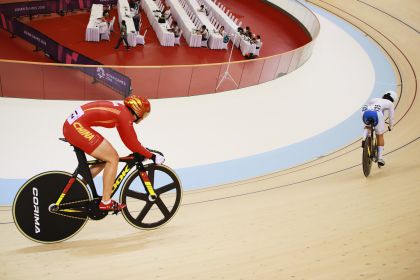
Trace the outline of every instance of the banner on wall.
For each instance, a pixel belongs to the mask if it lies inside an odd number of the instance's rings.
[[[4,14],[0,13],[0,26],[4,29],[30,43],[40,50],[43,50],[45,54],[53,60],[61,63],[68,64],[93,65],[102,65],[102,64],[79,53],[63,46],[37,30],[17,20],[12,20]],[[100,82],[123,95],[124,97],[129,95],[131,91],[131,82],[130,78],[117,71],[110,68],[98,67],[77,67],[77,69],[92,77],[96,81]]]
[[[22,2],[2,4],[0,6],[0,12],[8,16],[13,17],[17,17],[30,15],[45,14],[51,13],[56,11],[56,1],[34,1],[32,2]]]
[[[0,4],[0,12],[6,15],[11,17],[30,16],[41,14],[47,14],[55,12],[66,11],[81,10],[90,9],[93,4],[116,5],[118,0],[44,0],[42,1],[38,1],[18,2],[14,3]]]
[[[110,68],[98,67],[83,67],[79,69],[88,75],[92,77],[97,81],[101,82],[107,85],[117,91],[123,94],[124,97],[126,97],[130,94],[131,80],[126,76]]]

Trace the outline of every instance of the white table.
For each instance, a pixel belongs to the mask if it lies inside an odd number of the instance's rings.
[[[210,49],[224,49],[223,38],[217,31],[215,33],[215,26],[211,23],[209,18],[208,18],[204,12],[200,12],[197,10],[201,7],[200,6],[196,0],[187,0],[187,5],[189,5],[193,12],[200,22],[201,24],[206,26],[209,32],[209,38],[208,45]]]
[[[102,22],[100,19],[103,15],[103,5],[101,4],[93,4],[91,9],[90,18],[86,29],[85,40],[88,41],[94,41],[99,42],[100,40],[99,24]]]
[[[198,34],[193,33],[193,30],[196,28],[194,24],[179,1],[180,0],[166,0],[167,5],[171,8],[171,13],[173,18],[181,29],[185,38],[187,42],[190,47],[201,47],[201,42],[202,36]]]
[[[210,12],[212,16],[214,16],[219,23],[224,26],[226,32],[231,35],[236,33],[237,31],[238,26],[232,19],[228,17],[228,15],[223,12],[212,0],[202,0],[204,4]]]
[[[131,15],[130,8],[129,4],[127,0],[118,0],[117,8],[118,12],[119,20],[120,27],[121,25],[122,20],[125,20],[126,25],[127,29],[127,41],[129,45],[133,47],[137,44],[136,40],[137,32],[135,28],[134,22]]]
[[[240,49],[243,56],[248,53],[252,53],[255,54],[256,50],[256,44],[251,44],[249,40],[250,39],[245,39],[241,36],[242,37],[240,43]],[[238,41],[238,38],[237,39]]]
[[[175,38],[174,33],[167,30],[167,23],[158,23],[158,19],[155,15],[154,10],[159,10],[158,6],[156,4],[153,0],[142,0],[141,3],[143,9],[146,14],[153,29],[157,35],[159,41],[162,46],[174,46],[175,40]]]
[[[202,0],[205,6],[210,10],[211,14],[215,17],[218,22],[224,26],[225,30],[228,34],[236,34],[236,47],[240,47],[242,54],[251,53],[255,53],[256,45],[251,43],[238,34],[237,30],[239,26],[218,6],[211,0]]]

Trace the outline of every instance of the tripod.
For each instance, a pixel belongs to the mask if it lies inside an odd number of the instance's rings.
[[[233,51],[234,48],[237,35],[235,34],[233,34],[234,37],[232,46],[228,62],[227,67],[225,71],[216,88],[216,92],[224,80],[229,79],[236,85],[236,88],[238,88],[238,85],[233,78],[229,72],[230,62],[231,64],[231,59]]]

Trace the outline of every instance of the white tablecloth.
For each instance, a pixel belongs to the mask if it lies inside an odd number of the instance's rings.
[[[255,54],[256,48],[256,44],[251,44],[249,40],[242,37],[240,43],[240,49],[242,53],[243,56],[248,53],[252,53]],[[239,38],[235,39],[238,40],[238,39]]]
[[[193,33],[193,29],[196,28],[194,24],[179,1],[180,0],[166,0],[167,5],[171,8],[171,13],[173,18],[181,29],[185,38],[187,42],[190,47],[201,47],[201,42],[202,36],[197,34]]]
[[[90,18],[86,29],[85,40],[88,41],[100,41],[99,25],[101,22],[100,18],[102,18],[103,14],[103,5],[101,4],[93,4],[91,10]]]
[[[208,18],[204,12],[199,12],[198,10],[200,7],[196,0],[187,0],[187,5],[189,5],[195,15],[199,20],[201,24],[206,26],[209,32],[210,37],[209,38],[208,45],[210,49],[223,49],[224,47],[223,42],[223,38],[218,32],[214,32],[215,30],[215,26],[211,23],[209,18]]]
[[[117,9],[118,9],[119,23],[121,27],[121,24],[122,20],[125,20],[127,29],[127,39],[129,46],[135,47],[137,43],[136,38],[137,34],[133,20],[131,15],[130,10],[129,4],[127,0],[118,0]]]
[[[159,41],[161,45],[166,46],[174,46],[175,39],[174,34],[174,33],[167,30],[167,23],[158,23],[158,19],[154,14],[153,10],[159,10],[158,6],[156,4],[153,0],[142,0],[141,3],[143,9],[146,14],[153,29],[156,33]]]

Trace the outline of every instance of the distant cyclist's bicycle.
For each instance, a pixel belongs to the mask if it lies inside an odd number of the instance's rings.
[[[97,193],[89,167],[105,162],[98,160],[87,161],[85,153],[78,148],[73,146],[78,160],[78,165],[73,174],[61,171],[51,171],[39,174],[28,180],[19,190],[14,200],[13,207],[14,222],[21,233],[31,240],[42,243],[54,243],[66,240],[80,231],[89,219],[100,220],[107,216],[109,212],[98,209],[101,198]],[[167,223],[176,213],[180,205],[182,197],[182,191],[181,182],[173,170],[164,165],[157,165],[153,163],[143,164],[145,158],[136,153],[126,157],[121,157],[118,161],[126,163],[125,167],[121,170],[114,183],[111,197],[115,194],[123,181],[120,197],[120,202],[127,205],[122,211],[123,216],[132,226],[142,229],[155,229]]]
[[[370,127],[370,132],[366,138],[365,141],[363,148],[362,164],[363,168],[363,172],[366,178],[370,175],[372,164],[374,162],[378,162],[378,151],[376,135],[374,129],[373,121],[368,124],[368,127]],[[381,167],[378,163],[378,167],[380,168]]]

